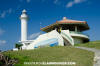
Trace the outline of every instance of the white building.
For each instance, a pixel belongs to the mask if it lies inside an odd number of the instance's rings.
[[[53,24],[52,24],[41,29],[43,31],[48,32],[39,36],[34,40],[27,40],[27,25],[28,17],[26,13],[26,10],[23,10],[22,13],[21,18],[20,16],[21,22],[21,39],[20,43],[21,43],[23,44],[22,49],[26,49],[27,50],[41,47],[48,46],[63,46],[70,45],[74,46],[74,44],[77,44],[87,42],[89,41],[89,37],[86,35],[82,33],[84,31],[89,29],[89,27],[86,21],[80,21],[74,20],[70,20],[65,17],[64,16],[63,20],[58,21]]]

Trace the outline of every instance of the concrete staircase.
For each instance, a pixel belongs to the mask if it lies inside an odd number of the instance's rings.
[[[67,45],[72,45],[73,46],[74,45],[74,41],[69,32],[69,30],[62,30],[61,32],[61,36],[62,36],[64,40],[64,44]]]

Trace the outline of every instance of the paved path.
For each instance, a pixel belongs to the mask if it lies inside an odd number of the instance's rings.
[[[91,51],[95,53],[94,62],[94,66],[100,66],[100,50],[92,48],[80,47],[76,47],[74,48],[78,48],[86,50]]]

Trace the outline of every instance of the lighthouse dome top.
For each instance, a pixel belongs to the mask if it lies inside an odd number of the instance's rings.
[[[20,19],[28,19],[27,11],[24,9],[22,12],[21,17],[20,15]]]
[[[66,20],[68,18],[64,17],[63,16],[63,20]]]
[[[25,9],[21,12],[23,13],[26,13],[27,11]]]

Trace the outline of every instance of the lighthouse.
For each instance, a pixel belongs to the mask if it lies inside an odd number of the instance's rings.
[[[27,27],[28,15],[27,16],[25,8],[22,12],[21,17],[20,15],[21,25],[21,42],[26,41],[27,41]]]

